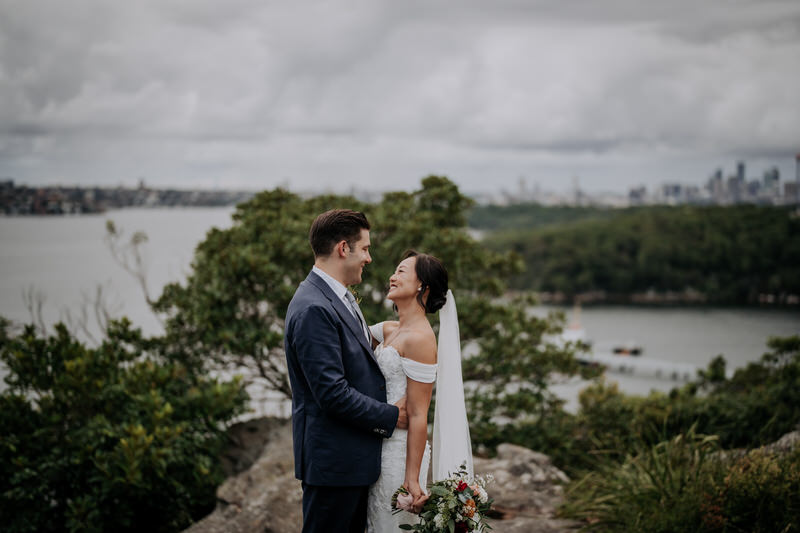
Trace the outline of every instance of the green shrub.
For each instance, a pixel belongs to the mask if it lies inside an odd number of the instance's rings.
[[[10,373],[4,378],[8,387],[0,396],[0,523],[5,532],[116,531],[177,531],[214,509],[216,487],[223,479],[217,458],[225,438],[224,423],[243,411],[246,397],[238,380],[226,383],[194,375],[184,367],[160,354],[161,347],[156,339],[146,339],[125,320],[112,323],[101,346],[92,349],[75,340],[63,325],[57,325],[53,336],[41,338],[31,325],[15,336],[8,322],[0,318],[0,358]]]
[[[568,502],[562,510],[567,516],[583,519],[593,528],[611,531],[650,532],[693,531],[697,529],[685,525],[699,522],[699,513],[693,492],[702,482],[700,478],[706,475],[705,463],[714,461],[712,453],[718,450],[717,438],[710,436],[698,435],[693,430],[649,447],[641,442],[638,454],[627,456],[621,465],[610,460],[571,485],[567,493]]]
[[[569,485],[566,502],[561,511],[564,515],[584,520],[587,528],[612,532],[741,532],[797,532],[800,524],[800,449],[785,455],[768,454],[759,449],[742,455],[719,453],[717,437],[698,435],[692,430],[649,448],[642,447],[636,455],[628,456],[622,464],[610,462]]]
[[[768,340],[769,351],[760,360],[736,371],[731,378],[725,378],[723,358],[716,358],[696,381],[668,393],[653,392],[646,397],[622,394],[615,383],[599,380],[580,392],[580,411],[573,416],[554,406],[533,423],[494,428],[492,432],[482,431],[477,434],[492,444],[509,441],[550,454],[558,466],[574,477],[609,460],[620,462],[628,455],[634,454],[643,443],[649,446],[685,432],[693,426],[703,434],[716,435],[722,448],[754,448],[773,441],[800,425],[800,336]]]
[[[698,499],[701,517],[700,531],[717,532],[747,531],[754,533],[795,532],[800,530],[800,447],[786,456],[772,455],[760,450],[755,450],[733,461],[725,471],[723,479],[715,478],[713,484],[705,489]]]

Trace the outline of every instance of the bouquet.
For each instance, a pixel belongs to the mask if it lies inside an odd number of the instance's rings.
[[[400,529],[429,533],[464,533],[472,531],[483,532],[492,528],[482,519],[490,509],[493,500],[489,499],[485,486],[492,481],[492,476],[476,476],[470,479],[463,463],[458,472],[446,479],[435,482],[428,487],[430,496],[421,510],[419,523],[414,525],[400,525]],[[394,514],[403,510],[411,511],[411,496],[404,487],[400,487],[393,495],[391,504]]]

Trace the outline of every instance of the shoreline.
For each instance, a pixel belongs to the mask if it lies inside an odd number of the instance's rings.
[[[650,291],[642,293],[610,293],[606,291],[595,291],[580,293],[573,295],[558,292],[517,290],[508,292],[512,295],[532,294],[540,305],[569,306],[577,304],[585,307],[602,306],[623,306],[645,308],[678,308],[699,309],[712,308],[735,309],[756,309],[795,310],[800,311],[800,295],[782,293],[777,295],[773,294],[760,294],[757,301],[722,302],[708,299],[706,295],[692,291],[682,292],[660,292]]]

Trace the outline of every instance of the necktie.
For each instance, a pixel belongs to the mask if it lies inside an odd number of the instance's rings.
[[[353,294],[348,290],[345,295],[348,302],[355,316],[359,321],[361,325],[368,342],[370,341],[370,336],[369,331],[366,325],[366,322],[357,303]]]

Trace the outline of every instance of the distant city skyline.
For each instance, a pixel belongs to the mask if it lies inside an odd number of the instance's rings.
[[[649,205],[711,205],[726,206],[742,204],[752,204],[772,206],[800,206],[800,153],[796,157],[795,175],[783,180],[777,166],[770,167],[759,178],[748,175],[746,161],[737,161],[735,172],[726,174],[721,166],[702,183],[687,181],[664,182],[651,189],[643,185],[629,188],[627,192],[596,192],[583,190],[576,178],[570,191],[555,191],[544,189],[535,181],[532,185],[523,177],[519,178],[515,189],[500,188],[490,191],[461,191],[481,205],[523,204],[622,207]],[[257,190],[164,188],[155,187],[140,180],[136,187],[52,186],[39,186],[16,183],[12,180],[0,180],[0,214],[12,215],[71,214],[89,214],[122,207],[229,206],[251,199]],[[316,190],[292,190],[303,196],[325,193],[349,194],[363,201],[378,202],[386,191],[355,188],[343,192],[324,187]]]
[[[792,166],[783,164],[784,170],[777,164],[766,165],[753,171],[746,160],[737,160],[727,166],[722,164],[712,168],[704,175],[647,182],[642,180],[624,188],[597,188],[593,189],[585,187],[579,176],[573,176],[571,180],[565,180],[561,189],[546,187],[537,180],[521,175],[507,181],[501,181],[499,186],[461,191],[467,193],[472,192],[485,196],[498,195],[505,193],[515,194],[523,189],[529,192],[537,190],[543,193],[569,194],[577,189],[597,194],[604,193],[626,195],[632,190],[642,187],[651,190],[674,184],[704,187],[708,181],[718,174],[725,180],[738,174],[740,164],[744,163],[744,180],[763,180],[765,174],[777,169],[780,183],[800,180],[800,169],[797,162],[799,153],[792,160]],[[0,182],[12,180],[18,187],[22,186],[35,187],[39,186],[90,187],[106,188],[111,187],[134,188],[142,186],[157,189],[246,191],[255,192],[266,189],[282,187],[297,193],[330,192],[345,194],[355,191],[363,191],[366,195],[404,189],[400,187],[377,188],[373,183],[360,186],[352,184],[321,184],[317,187],[298,188],[288,181],[264,187],[252,186],[235,187],[217,184],[205,187],[202,183],[190,182],[173,185],[148,181],[142,177],[129,181],[88,183],[61,181],[42,181],[18,180],[11,176],[0,176]],[[433,173],[428,173],[411,182],[405,189],[417,189],[424,177]],[[458,180],[451,176],[446,176],[457,183]]]
[[[256,0],[110,3],[99,0],[0,0],[0,178],[31,185],[134,186],[140,179],[157,188],[258,190],[284,186],[297,191],[414,190],[426,174],[446,175],[469,194],[515,189],[521,177],[545,190],[569,191],[576,181],[585,192],[625,192],[633,187],[655,188],[664,183],[702,183],[719,167],[733,174],[737,160],[746,161],[749,179],[776,165],[784,182],[795,175],[794,155],[800,150],[800,73],[800,4],[796,0],[688,1],[599,0],[592,2],[531,1],[393,2],[386,0],[312,0],[298,4],[266,3]]]

